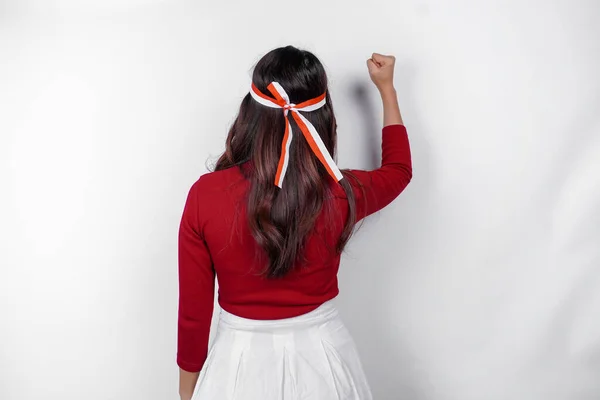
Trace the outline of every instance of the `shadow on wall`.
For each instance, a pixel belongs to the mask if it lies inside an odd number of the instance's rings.
[[[410,64],[398,67],[396,83],[402,113],[410,138],[414,175],[412,182],[391,207],[384,211],[387,215],[385,219],[374,216],[367,219],[364,228],[370,232],[367,246],[363,245],[351,252],[350,258],[355,259],[358,267],[343,269],[340,279],[346,296],[340,296],[338,304],[354,337],[375,398],[384,400],[401,399],[417,400],[430,398],[426,375],[426,367],[418,363],[418,355],[409,345],[403,332],[410,330],[409,321],[402,320],[404,306],[399,308],[399,302],[407,298],[398,293],[409,286],[421,266],[418,261],[422,246],[426,241],[427,220],[430,216],[429,208],[434,181],[430,147],[424,134],[424,129],[418,118],[418,112],[412,84],[417,71]],[[370,98],[367,82],[359,81],[351,88],[356,102],[363,116],[365,134],[362,148],[368,149],[370,166],[379,168],[381,157],[380,145],[381,126],[379,113],[373,105],[374,99]],[[391,231],[393,235],[383,233],[383,229]],[[390,260],[398,260],[391,266]],[[359,229],[357,237],[362,236]]]

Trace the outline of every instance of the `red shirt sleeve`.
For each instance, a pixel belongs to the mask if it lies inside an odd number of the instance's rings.
[[[380,168],[372,171],[349,170],[353,177],[349,179],[354,189],[357,208],[357,221],[380,210],[392,202],[406,187],[412,178],[412,167],[410,147],[406,128],[402,125],[391,125],[383,128],[382,133],[382,164]]]
[[[200,207],[197,183],[189,191],[180,226],[179,235],[179,296],[177,364],[184,370],[191,372],[197,372],[201,370],[207,356],[210,327],[214,305],[215,273],[210,255],[202,233],[203,226],[199,213]]]

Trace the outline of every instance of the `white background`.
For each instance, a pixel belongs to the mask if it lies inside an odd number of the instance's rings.
[[[600,400],[600,11],[600,2],[590,1],[391,1],[250,1],[192,2],[136,0],[75,1],[0,0],[0,398],[4,400],[37,399],[177,399],[177,368],[175,362],[177,293],[176,241],[179,219],[189,186],[222,151],[227,130],[250,83],[250,69],[262,54],[277,46],[291,44],[316,52],[328,69],[339,126],[339,166],[371,169],[379,156],[380,107],[366,71],[365,60],[373,51],[396,54],[398,61],[396,84],[414,154],[414,181],[394,204],[369,220],[351,243],[340,270],[340,309],[358,345],[376,399],[487,400]]]

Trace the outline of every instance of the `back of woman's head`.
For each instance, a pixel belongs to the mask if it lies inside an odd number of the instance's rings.
[[[225,152],[217,162],[216,171],[251,162],[247,176],[251,183],[247,209],[251,233],[269,258],[264,273],[267,277],[273,278],[285,276],[295,265],[303,261],[303,251],[307,236],[311,233],[326,200],[331,194],[331,182],[326,169],[315,155],[298,128],[293,118],[286,118],[281,109],[268,107],[256,102],[249,93],[243,100],[237,117],[231,128],[227,139]],[[302,114],[315,128],[328,152],[333,156],[336,146],[336,122],[328,90],[326,72],[320,61],[310,52],[288,46],[270,51],[255,66],[252,79],[254,85],[262,93],[269,94],[268,86],[273,82],[278,82],[288,95],[290,102],[296,104],[325,95],[326,103],[316,110]],[[293,136],[288,153],[289,161],[281,189],[274,184],[282,148],[282,144],[287,120],[291,124]],[[349,238],[356,218],[353,192],[346,178],[339,182],[344,189],[349,200],[350,212],[341,236],[335,247],[340,253]]]

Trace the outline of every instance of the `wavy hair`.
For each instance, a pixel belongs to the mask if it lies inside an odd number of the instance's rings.
[[[215,170],[221,170],[251,162],[252,167],[248,177],[251,183],[248,198],[247,214],[252,235],[268,256],[268,263],[262,273],[269,278],[279,278],[286,275],[302,257],[306,238],[311,232],[327,198],[332,196],[329,175],[312,151],[293,120],[289,118],[295,134],[289,150],[289,166],[281,190],[274,183],[285,127],[285,118],[281,109],[274,109],[258,104],[248,93],[242,101],[237,117],[229,131],[224,154],[217,161]],[[328,89],[328,81],[324,67],[313,53],[288,46],[271,50],[259,60],[254,69],[252,79],[254,84],[262,93],[269,94],[267,87],[273,81],[279,82],[290,97],[290,101],[296,104],[326,94],[326,104],[317,110],[303,114],[315,127],[330,154],[334,155],[336,150],[337,126]],[[349,203],[349,213],[335,251],[341,253],[352,234],[356,219],[355,195],[348,180],[349,172],[342,172],[344,177],[339,183],[345,192]]]

